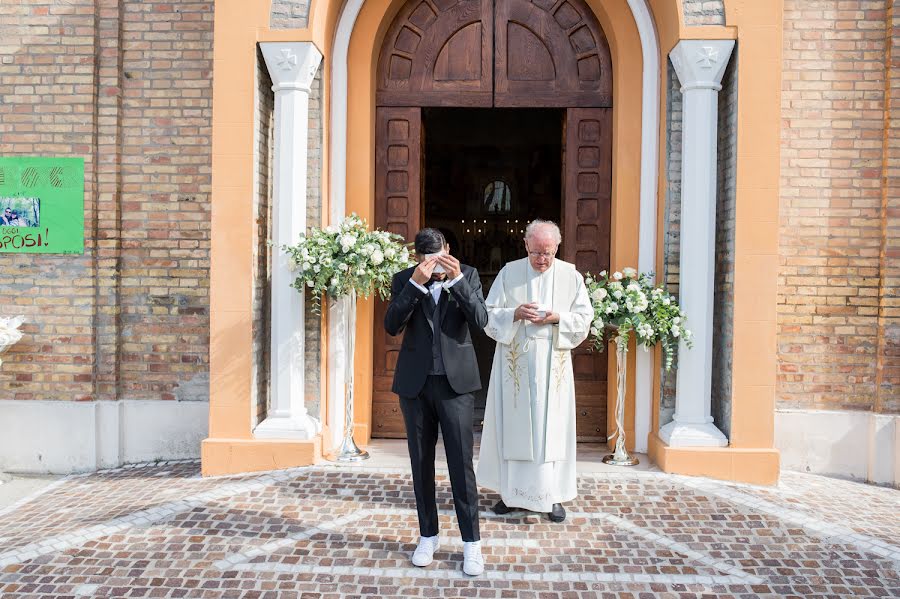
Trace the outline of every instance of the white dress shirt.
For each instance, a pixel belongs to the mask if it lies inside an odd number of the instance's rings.
[[[439,303],[441,290],[445,288],[448,289],[454,285],[463,278],[463,274],[461,273],[451,281],[436,282],[428,288],[418,283],[411,278],[410,282],[424,294],[431,293],[436,304]]]

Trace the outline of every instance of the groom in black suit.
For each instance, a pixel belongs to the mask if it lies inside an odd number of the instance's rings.
[[[473,466],[473,443],[474,391],[481,389],[481,381],[475,352],[472,343],[472,332],[481,332],[488,319],[481,283],[476,269],[462,264],[449,254],[446,240],[440,231],[427,227],[415,235],[415,248],[418,265],[395,274],[392,283],[392,297],[385,316],[385,330],[391,335],[404,334],[392,389],[399,397],[406,427],[421,537],[411,562],[417,566],[428,566],[439,543],[438,515],[435,495],[434,460],[439,427],[443,436],[455,507],[464,546],[464,572],[470,575],[480,575],[484,568],[480,545],[477,486]]]

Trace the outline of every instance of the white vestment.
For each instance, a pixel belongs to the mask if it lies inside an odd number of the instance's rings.
[[[506,506],[550,513],[553,504],[572,500],[577,496],[576,463],[575,393],[571,351],[586,339],[593,317],[593,311],[582,276],[572,264],[557,259],[545,273],[537,273],[526,258],[507,264],[499,273],[491,288],[486,302],[489,318],[485,333],[497,342],[491,372],[476,480],[480,485],[499,492]],[[560,324],[539,326],[523,321],[514,321],[514,311],[520,304],[541,303],[560,316]]]

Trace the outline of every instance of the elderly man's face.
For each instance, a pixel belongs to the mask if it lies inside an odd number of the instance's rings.
[[[542,273],[548,270],[552,265],[559,246],[551,232],[539,229],[531,236],[526,238],[525,243],[530,264],[535,271]]]

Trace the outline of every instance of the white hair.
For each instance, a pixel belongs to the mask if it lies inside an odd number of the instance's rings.
[[[552,221],[547,220],[535,219],[528,224],[525,231],[525,238],[526,240],[536,235],[539,229],[545,228],[549,228],[551,236],[554,238],[556,244],[561,244],[561,233],[557,224]]]

